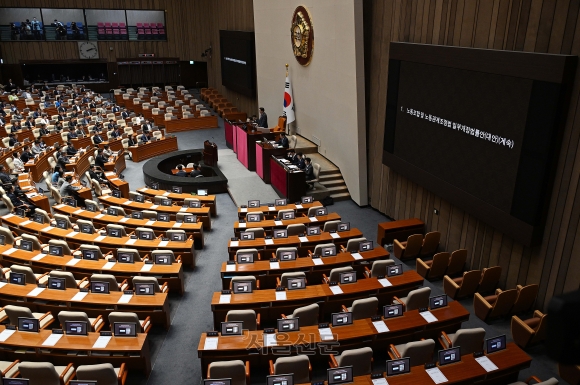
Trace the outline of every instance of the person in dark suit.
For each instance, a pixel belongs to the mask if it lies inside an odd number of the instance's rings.
[[[21,159],[23,163],[27,163],[29,160],[34,158],[34,156],[30,151],[30,149],[28,145],[23,146],[23,150],[20,156],[20,160]]]
[[[281,133],[280,134],[280,138],[276,143],[277,145],[282,147],[283,148],[289,148],[289,143],[288,138],[287,138],[285,133],[283,132]]]
[[[28,129],[32,129],[35,125],[33,121],[32,122],[32,117],[28,116],[24,124],[24,126]]]
[[[46,124],[41,124],[41,126],[39,130],[39,134],[40,136],[49,135],[49,131],[46,126]]]
[[[6,194],[15,208],[21,208],[25,209],[27,217],[33,217],[36,207],[30,203],[22,201],[19,197],[14,191],[14,187],[10,185],[5,187]]]
[[[110,134],[110,137],[114,139],[115,139],[121,136],[121,135],[118,129],[118,125]]]
[[[137,146],[138,141],[136,137],[132,135],[129,135],[128,137],[128,141],[127,143],[129,147],[136,146]]]
[[[120,111],[119,107],[115,104],[114,104],[112,108],[112,113],[116,113]]]
[[[71,141],[68,141],[67,144],[67,155],[72,156],[76,155],[78,151],[74,147]]]
[[[126,108],[123,108],[123,113],[122,111],[121,116],[123,119],[127,119],[129,117],[129,113],[126,110]]]
[[[183,170],[183,164],[182,166],[181,164],[177,166],[178,172],[174,175],[182,177],[186,177],[188,176],[186,171]]]
[[[306,167],[304,158],[302,153],[300,152],[296,153],[297,161],[295,164],[299,169],[304,170],[305,168]]]
[[[89,177],[96,180],[103,186],[109,186],[109,184],[108,180],[104,179],[102,170],[99,171],[94,165],[90,165],[89,168]]]
[[[148,119],[146,119],[144,123],[141,128],[142,128],[143,132],[148,134],[151,130],[152,129],[152,125],[150,123]]]
[[[194,163],[194,168],[190,174],[189,176],[192,177],[197,177],[201,175],[202,175],[201,169],[200,165],[196,163],[195,165]]]
[[[107,128],[110,130],[114,130],[117,126],[114,121],[113,119],[109,119],[109,124],[108,122]]]
[[[314,178],[313,168],[311,163],[311,159],[308,157],[306,157],[305,160],[305,169],[304,167],[305,177],[306,181],[313,180]]]
[[[99,167],[102,169],[106,168],[105,167],[105,165],[108,161],[108,159],[103,153],[103,149],[99,149],[97,155],[95,159],[95,166]]]
[[[68,196],[72,197],[77,201],[77,205],[81,207],[85,207],[85,199],[80,196],[78,191],[82,188],[78,186],[74,186],[71,184],[72,180],[72,175],[65,175],[65,181],[60,188],[60,193],[63,198]]]
[[[263,107],[260,107],[259,110],[259,117],[257,123],[259,127],[263,127],[267,128],[268,126],[267,115]]]
[[[13,147],[19,143],[14,133],[10,133],[9,136],[9,147]]]
[[[293,163],[294,164],[295,164],[296,156],[295,151],[293,149],[289,149],[287,154],[286,159]]]
[[[65,151],[61,149],[59,153],[59,158],[58,156],[57,164],[60,166],[61,170],[66,170],[66,166],[69,162],[70,164],[70,160],[66,154],[66,151]]]
[[[70,127],[67,136],[67,140],[76,139],[78,138],[78,135],[74,132],[73,127]]]
[[[97,145],[103,142],[104,141],[100,134],[95,131],[93,131],[93,135],[92,140],[95,145]]]
[[[140,141],[144,143],[146,143],[150,140],[149,139],[146,133],[142,133],[142,134],[139,138]]]

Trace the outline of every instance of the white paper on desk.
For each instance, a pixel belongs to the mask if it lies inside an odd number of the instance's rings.
[[[7,285],[7,282],[0,282],[0,288],[5,287],[3,286]]]
[[[65,206],[64,204],[60,204],[53,207],[57,208],[61,208]]]
[[[179,209],[179,212],[183,212],[188,211],[186,210],[188,209],[183,207]]]
[[[178,222],[174,223],[172,227],[178,227],[176,228],[181,227],[182,223],[176,223]]]
[[[42,229],[41,231],[49,231],[53,229],[55,227],[51,226],[49,226],[47,227]]]
[[[150,209],[155,209],[159,207],[159,205],[152,205],[151,204]]]
[[[125,205],[129,205],[133,202],[130,200],[127,200],[121,204]],[[113,178],[112,180],[114,180]]]
[[[238,226],[240,228],[246,228],[246,223],[239,223]]]
[[[313,258],[312,261],[314,265],[324,265],[324,261],[320,258]]]
[[[384,287],[392,286],[392,284],[389,280],[385,278],[380,278],[382,279],[378,279],[378,282]]]
[[[141,269],[140,271],[147,272],[145,271],[150,271],[154,265],[155,264],[144,264]]]
[[[8,219],[14,216],[14,214],[9,213],[11,214],[7,214],[1,217],[4,219]]]
[[[71,301],[82,301],[88,294],[88,292],[78,292],[72,297]]]
[[[106,215],[101,213],[99,215],[98,213],[95,217],[95,219],[99,219],[104,217]]]
[[[170,194],[170,192],[166,192],[161,195],[163,196],[169,196]]]
[[[159,242],[158,248],[159,247],[166,247],[168,245],[168,241],[163,241]]]
[[[79,214],[83,212],[85,210],[81,209],[79,209],[75,211],[74,210],[73,214]]]
[[[302,242],[307,242],[309,241],[307,237],[305,236],[301,236],[303,237],[299,237],[299,241]]]
[[[283,224],[283,222],[278,220],[275,220],[274,222],[276,226],[284,225]]]
[[[379,320],[381,321],[373,321],[373,324],[376,330],[380,333],[389,332],[389,328],[387,326],[384,322],[385,321]]]
[[[108,344],[112,337],[110,336],[99,336],[97,340],[95,342],[93,346],[93,348],[106,348]]]
[[[341,238],[339,233],[330,233],[330,236],[335,239],[340,238]]]
[[[276,211],[276,208],[272,206],[268,206],[268,210],[271,211]]]
[[[482,356],[475,359],[486,371],[487,372],[489,372],[500,369],[486,356]]]
[[[236,266],[238,265],[232,264],[226,264],[226,272],[235,272],[236,270]]]
[[[434,367],[436,368],[427,369],[425,370],[427,373],[435,383],[436,384],[445,383],[443,382],[448,382],[448,380],[438,367]]]
[[[273,346],[277,346],[276,334],[274,333],[265,333],[264,336],[264,343],[266,347]]]
[[[39,254],[33,257],[32,260],[36,261],[40,260],[46,256],[48,254],[41,254],[43,253]]]
[[[286,291],[276,291],[276,300],[285,300],[287,299],[286,295]]]
[[[239,245],[239,241],[230,241],[230,247],[238,247]]]
[[[102,269],[106,269],[107,270],[113,268],[115,266],[116,262],[107,262],[103,265]]]
[[[274,244],[274,240],[272,239],[265,239],[265,244],[268,245],[272,245]]]
[[[387,378],[382,377],[380,378],[372,379],[373,385],[389,385],[386,379]]]
[[[38,296],[41,292],[42,292],[47,288],[39,288],[37,287],[27,294],[27,296],[34,297]]]
[[[64,334],[51,334],[42,344],[42,346],[55,346],[58,341],[62,338]]]
[[[20,223],[21,226],[25,226],[29,224],[29,223],[33,223],[31,222],[33,221],[27,220],[24,221]]]
[[[32,198],[38,195],[37,193],[32,193],[28,194],[24,194],[29,198]]]
[[[4,342],[17,331],[15,330],[3,330],[0,334],[0,342]]]
[[[216,350],[218,346],[219,337],[206,337],[204,344],[204,350]]]
[[[16,251],[18,249],[14,248],[11,248],[3,252],[3,254],[8,255],[9,255]]]
[[[280,266],[279,262],[270,262],[270,269],[279,269],[280,267]]]
[[[220,294],[219,303],[222,304],[226,304],[231,302],[231,295],[229,294],[225,294],[227,295],[222,294],[221,296]]]
[[[301,209],[304,207],[300,204],[296,204],[295,207],[297,209]]]
[[[124,217],[120,219],[119,222],[126,222],[131,218],[127,217]]]
[[[342,294],[343,292],[343,291],[340,286],[330,286],[330,291],[331,289],[332,293],[336,295],[337,294]]]
[[[119,299],[117,303],[129,303],[133,296],[132,294],[123,294]]]
[[[318,221],[317,217],[309,217],[309,220],[312,222],[316,222]]]
[[[73,237],[77,235],[79,233],[75,231],[72,232],[66,235],[66,237]]]
[[[150,220],[146,222],[146,225],[149,226],[153,225],[155,222],[156,221],[152,220],[154,221]]]
[[[424,311],[426,312],[420,312],[419,314],[429,323],[435,322],[439,320],[429,311]]]
[[[135,238],[136,239],[131,239],[127,240],[126,245],[131,245],[135,243],[136,243],[137,239]]]
[[[146,192],[147,190],[147,188],[142,188],[137,190],[140,192]],[[111,174],[115,174],[113,173],[111,172]]]
[[[66,265],[69,266],[73,266],[77,264],[81,259],[75,258],[73,258],[67,262]]]
[[[106,177],[107,176],[111,176],[116,174],[115,173],[111,171],[112,172],[105,172]],[[147,190],[143,188],[144,189],[139,190],[139,191],[143,190]]]
[[[356,260],[358,260],[363,259],[362,255],[359,253],[351,253],[351,256]]]
[[[329,328],[318,328],[321,340],[325,341],[326,340],[333,340],[334,336],[333,338],[332,330]]]
[[[105,236],[101,235],[97,237],[96,236],[95,241],[97,241],[98,242],[103,240],[107,237]]]
[[[247,208],[241,208],[240,211],[244,213],[247,212]]]

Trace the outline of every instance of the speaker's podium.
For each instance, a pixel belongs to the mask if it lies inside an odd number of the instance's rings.
[[[272,156],[270,159],[270,181],[272,186],[279,196],[286,198],[291,202],[300,201],[302,196],[304,196],[307,190],[305,175],[305,173],[296,167],[284,162],[285,159]]]
[[[204,143],[203,159],[206,166],[214,166],[218,163],[218,159],[217,144],[213,143],[208,140],[207,139]]]

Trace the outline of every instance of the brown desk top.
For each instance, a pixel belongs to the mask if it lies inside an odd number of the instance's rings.
[[[245,294],[231,294],[230,302],[220,304],[220,300],[221,292],[214,292],[211,303],[212,309],[218,307],[227,307],[231,305],[237,305],[250,304],[255,307],[261,304],[267,304],[271,306],[277,303],[286,303],[293,300],[300,300],[319,299],[322,297],[337,297],[342,295],[346,295],[376,291],[386,291],[400,288],[400,286],[413,285],[419,286],[423,284],[423,278],[415,270],[405,272],[401,275],[392,277],[388,277],[388,281],[393,285],[384,287],[377,278],[369,278],[359,280],[355,283],[343,285],[337,285],[342,289],[343,293],[334,295],[328,284],[309,285],[304,289],[286,291],[286,300],[276,300],[276,289],[255,290],[253,293]]]
[[[201,196],[184,193],[174,193],[164,190],[156,190],[146,187],[144,187],[137,190],[139,192],[145,195],[153,197],[154,196],[163,196],[169,198],[173,200],[182,201],[187,198],[194,198],[198,199],[201,203],[206,203],[210,202],[215,204],[216,196],[214,195]]]
[[[310,207],[323,206],[321,202],[316,201],[312,203],[302,204],[297,205],[293,203],[288,204],[283,206],[278,206],[270,207],[266,205],[262,205],[258,207],[252,207],[244,208],[238,207],[238,216],[243,217],[247,213],[262,212],[260,213],[275,215],[281,210],[290,210],[307,211]]]
[[[291,224],[296,224],[315,225],[318,223],[322,224],[328,221],[341,220],[340,214],[335,213],[330,213],[324,216],[311,217],[299,216],[294,219],[277,221],[275,220],[265,220],[257,222],[248,222],[240,224],[238,220],[234,222],[234,231],[242,231],[247,228],[258,228],[260,227],[265,229],[270,228],[281,227],[279,228],[285,227]]]
[[[379,227],[385,230],[402,228],[405,227],[415,226],[420,225],[424,225],[423,221],[417,218],[413,218],[411,219],[399,220],[387,222],[383,222],[378,224]]]
[[[141,203],[132,201],[125,198],[116,198],[108,195],[104,195],[98,198],[100,202],[105,205],[114,205],[134,211],[151,210],[161,212],[166,212],[174,214],[181,212],[182,213],[189,213],[201,216],[210,216],[210,211],[209,207],[193,208],[183,208],[183,207],[174,205],[170,206],[163,206],[148,202]]]

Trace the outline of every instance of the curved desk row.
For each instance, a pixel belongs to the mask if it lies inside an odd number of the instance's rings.
[[[129,147],[127,151],[130,151],[132,155],[132,160],[135,162],[140,162],[147,159],[163,154],[172,152],[178,150],[177,137],[166,137],[162,139],[152,142],[150,141],[144,144],[137,146]]]
[[[240,232],[244,231],[249,228],[263,228],[268,234],[274,229],[281,229],[286,227],[291,224],[303,224],[306,226],[319,226],[322,228],[326,222],[330,221],[341,220],[340,214],[334,213],[328,213],[328,215],[319,216],[313,217],[299,216],[294,219],[284,220],[264,220],[256,222],[247,222],[241,223],[237,221],[234,222],[234,233],[238,236]]]
[[[262,213],[269,218],[267,219],[274,219],[271,217],[276,217],[279,211],[284,210],[294,210],[298,214],[307,213],[309,208],[314,207],[323,206],[321,202],[315,201],[316,202],[301,204],[290,203],[283,206],[272,206],[262,205],[258,207],[250,207],[244,208],[238,207],[238,216],[240,219],[244,219],[247,213]]]
[[[136,191],[152,199],[156,196],[162,196],[166,197],[179,204],[180,204],[187,198],[195,198],[199,200],[202,204],[210,208],[211,216],[217,216],[216,195],[211,195],[203,196],[184,193],[174,193],[169,191],[152,189],[147,187],[142,187]]]

